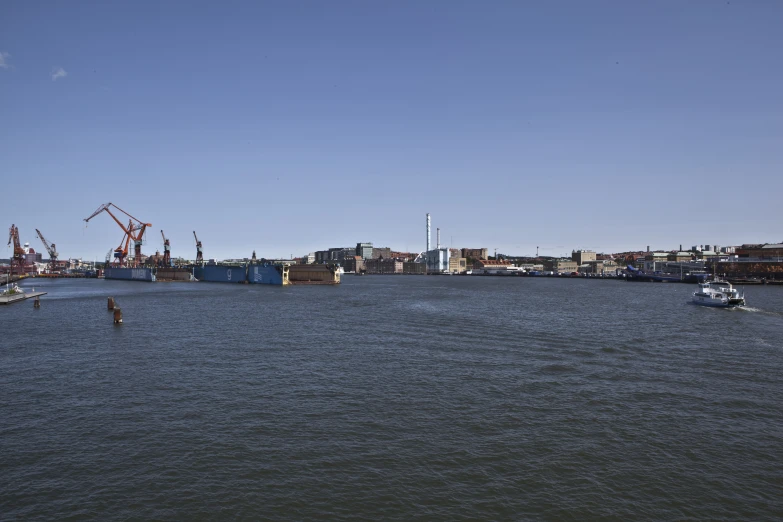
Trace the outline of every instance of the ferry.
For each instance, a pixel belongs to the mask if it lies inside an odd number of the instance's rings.
[[[711,282],[699,283],[697,291],[693,293],[693,302],[699,305],[718,307],[737,307],[745,305],[744,295],[740,295],[739,291],[726,281],[713,281]]]

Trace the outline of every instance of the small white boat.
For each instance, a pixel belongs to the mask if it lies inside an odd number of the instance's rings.
[[[745,300],[744,295],[740,295],[739,291],[726,281],[712,281],[712,282],[699,283],[697,291],[693,293],[693,302],[699,305],[719,307],[736,307],[745,305]]]

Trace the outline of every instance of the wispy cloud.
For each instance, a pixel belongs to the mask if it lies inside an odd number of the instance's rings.
[[[9,68],[10,65],[7,60],[11,56],[8,52],[4,52],[0,51],[0,68]]]
[[[66,77],[68,73],[61,67],[53,67],[51,75],[52,77],[52,81],[56,81],[58,78],[62,78]]]

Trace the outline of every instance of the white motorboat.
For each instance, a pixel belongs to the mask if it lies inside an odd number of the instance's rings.
[[[698,284],[698,290],[693,293],[693,302],[699,305],[719,307],[731,307],[744,306],[745,302],[744,293],[742,296],[729,282],[723,281],[712,281]]]

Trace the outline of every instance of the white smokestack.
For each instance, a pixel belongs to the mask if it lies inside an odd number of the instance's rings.
[[[440,240],[440,230],[438,227],[436,230],[436,239],[437,249],[440,249],[441,245]]]
[[[431,247],[431,224],[430,215],[428,212],[426,215],[426,231],[427,235],[426,242],[426,251],[430,251]]]

